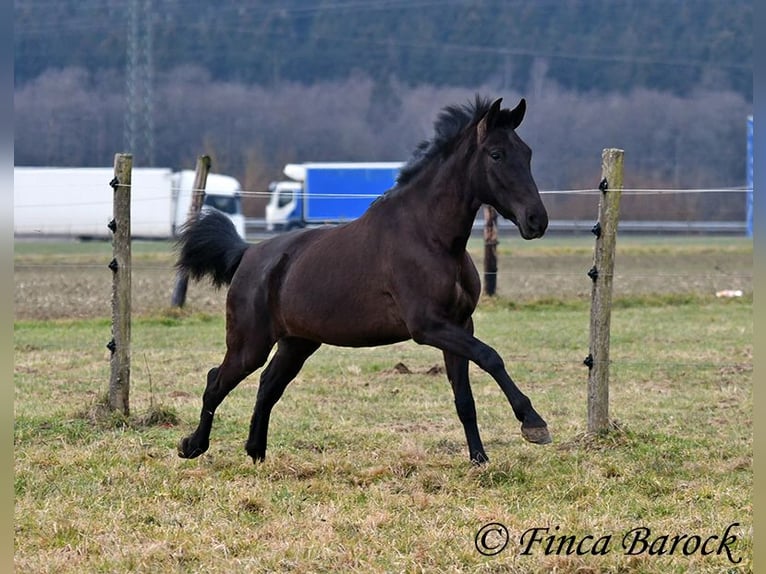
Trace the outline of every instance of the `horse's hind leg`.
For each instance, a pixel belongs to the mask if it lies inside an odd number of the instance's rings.
[[[211,430],[215,411],[227,395],[245,378],[264,364],[273,344],[264,340],[252,345],[246,345],[241,342],[235,345],[229,344],[225,357],[220,366],[212,369],[208,372],[206,387],[203,396],[203,404],[197,429],[190,435],[182,439],[178,446],[178,455],[183,458],[194,458],[202,454],[208,449]]]
[[[287,386],[299,372],[307,358],[319,348],[320,344],[309,340],[293,338],[286,338],[279,341],[276,353],[261,376],[257,397],[252,417],[249,435],[246,445],[246,450],[255,463],[264,459],[267,445],[267,438],[270,415],[274,406],[281,397]]]
[[[489,460],[485,452],[478,430],[475,405],[469,381],[469,360],[444,351],[444,360],[448,378],[453,390],[457,412],[464,429],[468,445],[470,461],[476,464],[483,464]]]

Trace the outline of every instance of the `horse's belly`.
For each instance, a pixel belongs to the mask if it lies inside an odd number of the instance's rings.
[[[304,291],[299,297],[293,297],[286,293],[282,301],[283,318],[286,334],[307,338],[331,345],[358,347],[374,346],[394,343],[409,339],[410,334],[392,299],[383,293],[357,292],[334,290],[323,290],[322,294],[310,295]]]
[[[376,333],[374,334],[368,333],[357,336],[345,336],[342,334],[336,337],[330,336],[327,341],[322,341],[329,345],[344,347],[372,347],[388,345],[408,340],[410,338],[409,334],[400,334],[396,335],[383,333]]]
[[[405,326],[378,325],[373,322],[364,321],[357,319],[344,317],[328,319],[324,321],[306,320],[291,322],[287,325],[287,331],[289,335],[310,339],[329,345],[349,347],[368,347],[384,345],[400,342],[411,338],[409,333]]]

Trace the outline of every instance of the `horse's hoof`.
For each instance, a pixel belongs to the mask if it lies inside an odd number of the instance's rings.
[[[477,466],[483,466],[489,462],[489,458],[485,453],[481,452],[475,452],[471,457],[470,461],[472,465]]]
[[[254,443],[253,445],[245,444],[245,450],[249,457],[250,456],[254,464],[257,464],[265,460],[266,448],[257,446]]]
[[[179,443],[177,450],[179,458],[192,459],[197,457],[207,451],[207,445],[203,446],[205,447],[193,445],[190,437],[184,437]]]
[[[246,449],[247,453],[251,458],[253,460],[253,464],[257,465],[258,464],[264,462],[265,458],[265,449],[252,448],[254,449]]]
[[[522,436],[528,441],[535,444],[548,444],[552,442],[552,438],[548,430],[547,426],[537,427],[526,427],[522,426],[521,428]]]

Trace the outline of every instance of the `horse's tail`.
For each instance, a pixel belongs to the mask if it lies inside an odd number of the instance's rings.
[[[207,275],[211,278],[213,285],[217,287],[230,284],[244,253],[250,245],[240,236],[231,220],[220,211],[212,210],[202,213],[198,219],[183,227],[177,242],[177,248],[179,255],[175,268],[187,273],[193,279],[200,279]]]

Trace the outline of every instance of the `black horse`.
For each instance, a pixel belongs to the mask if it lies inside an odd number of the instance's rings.
[[[478,431],[474,401],[469,382],[469,360],[490,374],[506,394],[526,440],[540,445],[551,441],[547,425],[511,379],[498,352],[473,336],[472,314],[480,297],[480,279],[466,248],[476,214],[482,204],[488,204],[516,224],[523,239],[540,238],[547,229],[548,217],[530,170],[531,150],[515,132],[524,117],[526,106],[524,99],[513,109],[501,109],[501,98],[492,102],[477,96],[474,103],[444,108],[436,120],[434,138],[421,144],[400,172],[396,185],[375,201],[361,217],[344,225],[295,231],[253,245],[243,241],[227,218],[212,211],[188,227],[179,239],[178,268],[196,280],[208,275],[216,286],[230,285],[226,302],[226,353],[220,366],[209,370],[198,428],[179,443],[178,452],[182,458],[194,458],[207,451],[215,410],[235,386],[265,363],[275,343],[278,349],[262,374],[245,450],[256,462],[265,458],[269,420],[272,409],[308,357],[324,344],[353,347],[375,346],[410,340],[442,350],[459,417],[465,432],[471,462],[482,463],[488,460]]]

